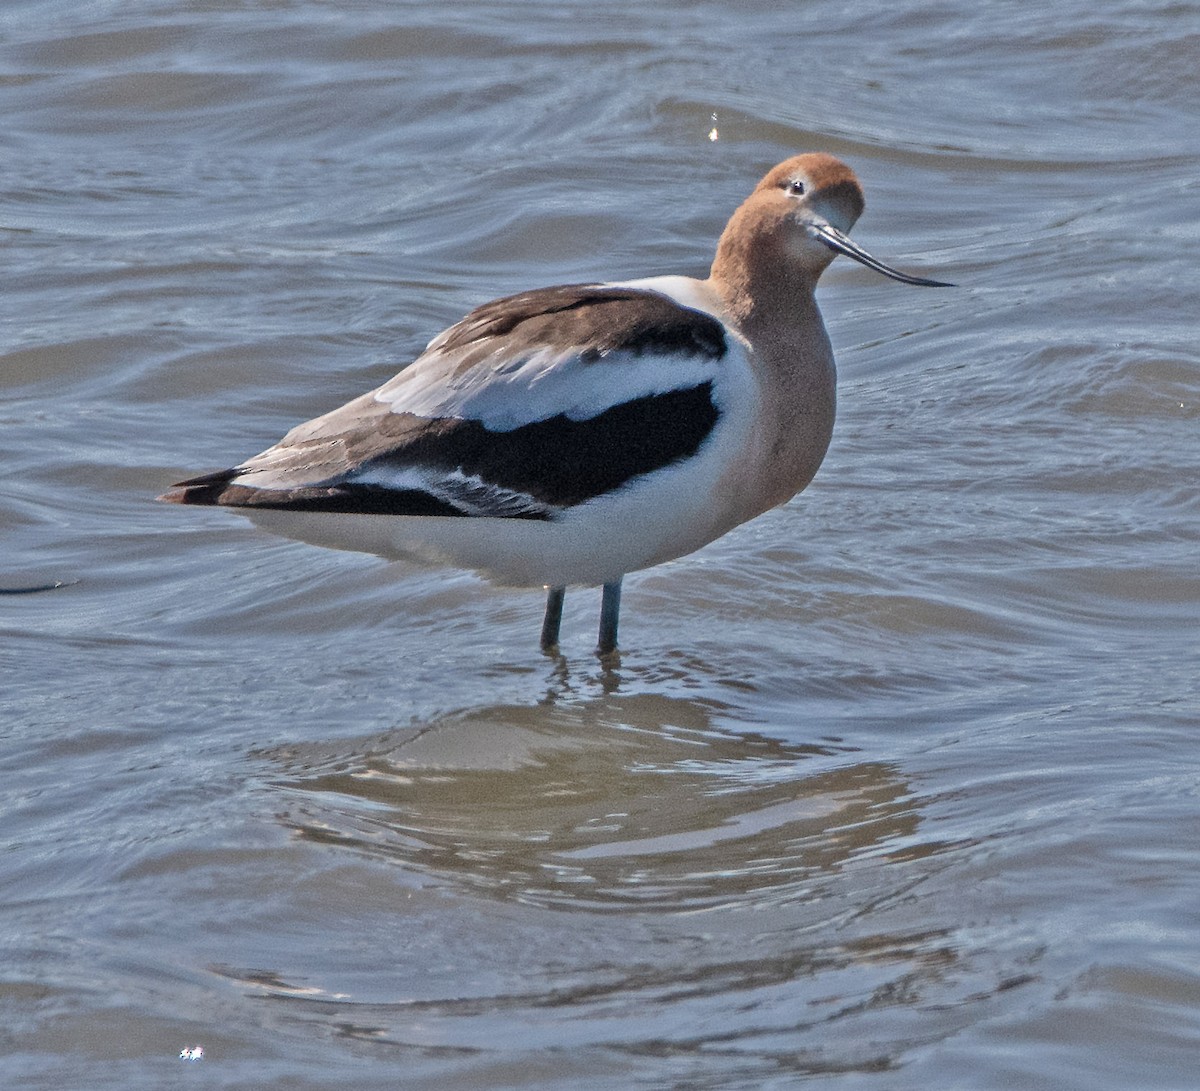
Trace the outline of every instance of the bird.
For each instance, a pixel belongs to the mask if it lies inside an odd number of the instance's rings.
[[[903,284],[950,288],[947,282],[901,272],[870,255],[847,234],[864,210],[863,190],[851,167],[829,154],[811,152],[790,157],[770,170],[732,215],[718,240],[708,278],[668,275],[538,288],[488,301],[433,338],[423,352],[391,379],[339,408],[293,428],[276,444],[231,468],[181,481],[157,498],[168,503],[236,507],[268,531],[318,545],[472,569],[497,584],[546,589],[540,648],[557,654],[566,587],[602,586],[598,654],[616,651],[622,580],[626,574],[684,556],[798,494],[814,477],[830,443],[835,419],[836,373],[832,347],[813,293],[820,276],[839,253]]]

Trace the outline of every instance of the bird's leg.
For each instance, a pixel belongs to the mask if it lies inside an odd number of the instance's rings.
[[[559,643],[559,636],[565,593],[565,587],[552,587],[546,586],[547,599],[540,644],[541,649],[548,652],[557,648]]]
[[[621,579],[603,585],[599,633],[598,653],[605,656],[616,649],[621,590]]]

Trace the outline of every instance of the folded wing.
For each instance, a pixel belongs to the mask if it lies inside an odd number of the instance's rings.
[[[665,294],[632,288],[578,285],[532,291],[485,304],[433,340],[415,362],[379,389],[290,431],[278,444],[237,467],[180,483],[162,498],[173,502],[352,513],[546,519],[697,452],[719,421],[718,369],[727,349],[723,326],[708,314],[679,305]]]

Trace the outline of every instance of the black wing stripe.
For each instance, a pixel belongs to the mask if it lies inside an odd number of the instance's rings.
[[[490,431],[477,421],[440,422],[446,427],[421,433],[400,453],[381,457],[365,468],[368,473],[387,468],[398,471],[415,464],[476,477],[505,490],[527,495],[542,504],[558,508],[570,507],[615,490],[635,478],[694,455],[718,421],[719,413],[712,399],[712,383],[703,383],[693,388],[652,395],[612,407],[593,418],[577,421],[561,415],[504,432]]]
[[[405,445],[360,465],[350,478],[287,489],[262,489],[236,483],[241,471],[227,470],[181,483],[159,499],[180,503],[367,514],[458,516],[483,514],[509,518],[548,519],[553,509],[565,509],[615,490],[638,477],[694,455],[719,420],[710,382],[695,387],[649,396],[615,406],[593,418],[577,421],[561,415],[504,432],[490,431],[477,421],[444,419],[433,421],[398,413],[380,422],[405,435]],[[387,487],[387,477],[411,481],[413,468],[430,477],[439,473],[476,479],[503,492],[528,496],[535,503],[523,508],[499,503],[494,511],[459,508],[443,496],[414,487]]]

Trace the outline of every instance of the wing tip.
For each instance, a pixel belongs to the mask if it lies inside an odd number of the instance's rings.
[[[175,483],[165,492],[155,498],[157,502],[191,505],[216,505],[220,503],[222,494],[225,489],[238,473],[237,469],[226,469]]]

